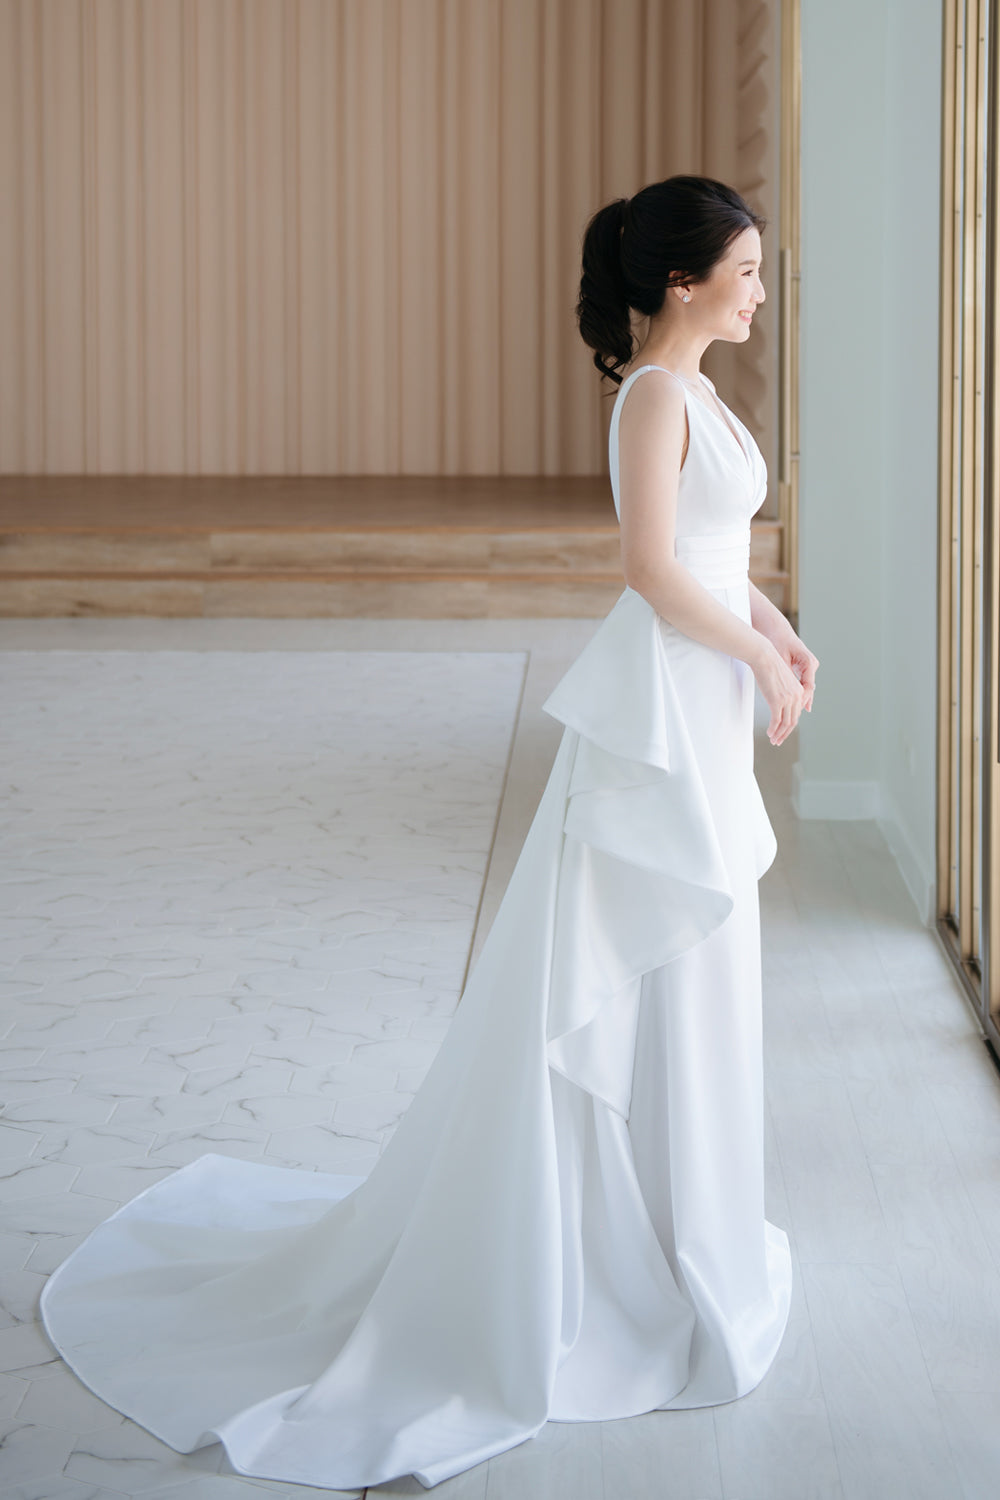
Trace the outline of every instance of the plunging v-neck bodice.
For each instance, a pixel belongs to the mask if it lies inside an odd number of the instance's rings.
[[[616,512],[621,516],[618,436],[621,411],[633,383],[648,371],[662,371],[678,382],[684,391],[687,412],[695,405],[707,413],[710,420],[699,427],[700,417],[689,421],[688,450],[679,473],[676,524],[676,538],[733,532],[749,526],[750,520],[764,502],[767,486],[766,463],[751,433],[720,400],[721,412],[716,412],[690,390],[690,383],[672,370],[654,363],[638,367],[621,384],[616,399],[609,431],[609,467]],[[718,399],[713,383],[703,374],[702,379]]]
[[[720,411],[706,402],[698,401],[699,405],[703,406],[722,423],[731,434],[736,442],[742,456],[749,466],[752,461],[741,438],[735,429],[731,425],[728,419],[721,414],[728,410],[718,397],[714,387],[705,375],[700,372],[700,379],[704,384],[708,384],[719,404]]]

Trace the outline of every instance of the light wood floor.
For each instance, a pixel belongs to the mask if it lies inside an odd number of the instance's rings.
[[[761,882],[765,1009],[768,1216],[790,1233],[796,1284],[790,1325],[775,1365],[754,1393],[728,1406],[599,1424],[550,1425],[533,1441],[435,1489],[441,1500],[995,1500],[1000,1484],[1000,1079],[934,935],[923,927],[875,823],[797,822],[790,805],[796,735],[776,750],[759,734],[756,770],[780,845],[777,860]],[[541,701],[593,632],[594,621],[430,621],[0,621],[0,649],[481,650],[529,653],[522,708],[480,916],[480,942],[547,776],[559,730],[540,710]],[[78,1437],[60,1489],[44,1490],[46,1497],[92,1494],[168,1494],[176,1500],[251,1500],[254,1494],[320,1497],[323,1492],[245,1481],[207,1467],[207,1455],[183,1461],[127,1424]],[[13,1351],[0,1382],[0,1398],[30,1382],[33,1397],[9,1418],[44,1433],[75,1420],[96,1424],[96,1408],[47,1367],[26,1326],[2,1331]],[[428,1492],[411,1481],[372,1488],[371,1497],[421,1496]],[[54,1179],[41,1206],[52,1214],[61,1186]],[[3,1494],[41,1497],[38,1485]],[[136,1473],[139,1491],[114,1474]]]
[[[225,476],[0,476],[0,530],[85,529],[121,528],[131,531],[206,531],[241,528],[279,530],[373,527],[473,527],[514,530],[549,527],[568,521],[615,529],[608,480],[602,477],[454,476],[256,476],[242,479]]]

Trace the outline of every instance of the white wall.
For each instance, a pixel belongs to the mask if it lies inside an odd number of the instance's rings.
[[[803,80],[803,223],[801,356],[800,633],[821,660],[814,710],[800,723],[795,805],[802,817],[877,817],[925,921],[933,912],[935,763],[937,434],[941,0],[802,0]]]

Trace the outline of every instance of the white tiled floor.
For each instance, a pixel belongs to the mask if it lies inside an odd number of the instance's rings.
[[[190,1500],[330,1493],[249,1481],[226,1473],[217,1447],[183,1458],[107,1409],[55,1360],[32,1318],[45,1274],[116,1203],[204,1149],[336,1169],[370,1161],[419,1082],[459,992],[474,924],[487,928],[547,775],[560,732],[539,703],[594,630],[594,622],[92,621],[0,623],[0,647],[24,705],[17,770],[2,874],[17,892],[18,920],[0,953],[0,1027],[9,1079],[1,1121],[0,1493],[7,1500],[112,1500],[123,1495]],[[788,799],[796,736],[776,751],[760,736],[756,766],[780,849],[761,885],[767,1058],[769,1217],[790,1231],[797,1275],[791,1324],[775,1366],[752,1395],[725,1407],[598,1424],[548,1426],[539,1438],[435,1490],[445,1500],[989,1500],[1000,1491],[1000,1150],[1000,1082],[933,935],[923,928],[874,824],[796,823]],[[335,815],[346,791],[363,812],[361,844]],[[412,1479],[369,1492],[385,1496],[426,1494]],[[401,651],[431,654],[370,660],[321,653]],[[457,724],[454,701],[479,706]]]

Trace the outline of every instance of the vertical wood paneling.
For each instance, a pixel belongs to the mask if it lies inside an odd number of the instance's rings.
[[[770,0],[744,0],[734,60],[737,82],[734,122],[736,138],[732,177],[770,222],[762,241],[767,299],[755,316],[752,357],[746,357],[741,348],[732,364],[732,403],[743,419],[756,432],[773,480],[761,516],[778,517],[779,444],[778,439],[779,412],[777,371],[779,342],[780,273],[778,212],[780,193],[779,129],[780,75],[776,65],[776,33]]]
[[[351,471],[366,472],[389,468],[388,415],[392,398],[386,377],[388,268],[386,205],[388,169],[387,112],[385,94],[384,22],[386,0],[372,0],[357,11],[357,50],[348,46],[344,63],[353,64],[351,120],[358,122],[356,135],[345,142],[346,148],[360,166],[354,177],[355,193],[348,192],[346,207],[359,234],[350,233],[349,239],[360,239],[355,265],[357,278],[347,287],[347,298],[356,297],[359,307],[356,379],[360,403],[357,419],[359,442],[357,460]]]
[[[180,82],[181,189],[183,333],[182,365],[184,430],[183,465],[185,472],[204,470],[205,462],[201,448],[202,372],[202,334],[209,331],[202,306],[205,268],[202,258],[199,229],[203,204],[204,160],[209,154],[200,152],[200,131],[197,0],[180,0]]]
[[[227,90],[216,85],[224,70],[224,34],[226,6],[212,6],[198,30],[191,83],[196,100],[198,131],[192,140],[192,130],[185,130],[185,152],[194,152],[193,162],[196,235],[191,255],[197,291],[188,301],[197,304],[197,318],[193,329],[199,397],[198,401],[197,460],[199,473],[224,473],[226,466],[226,431],[229,420],[226,398],[227,371],[225,354],[233,332],[225,287],[233,272],[228,264],[231,210],[226,201]],[[188,36],[192,28],[187,17],[185,23]]]
[[[45,316],[43,338],[46,460],[57,473],[86,465],[85,399],[83,177],[81,57],[82,49],[82,17],[80,5],[62,6],[58,0],[40,0],[34,9],[41,95],[31,102],[41,108],[40,141],[43,170],[41,182],[43,232],[36,252],[41,259]]]
[[[437,463],[439,438],[436,403],[442,377],[442,354],[438,332],[447,295],[439,274],[441,250],[441,217],[427,212],[427,204],[440,202],[442,190],[441,163],[436,139],[441,57],[438,41],[438,10],[404,5],[399,15],[400,79],[399,138],[399,284],[400,314],[396,329],[397,395],[400,425],[400,466],[403,472],[433,472]]]
[[[737,182],[736,160],[738,129],[738,61],[739,15],[717,1],[702,8],[702,57],[711,59],[716,76],[729,80],[729,89],[701,90],[700,104],[702,161],[707,174],[726,182]],[[744,401],[737,399],[742,346],[730,345],[718,341],[706,352],[705,369],[718,385],[729,394],[727,398],[739,415],[749,420]]]
[[[142,205],[144,212],[145,266],[143,309],[143,348],[147,382],[145,407],[146,463],[149,473],[186,473],[185,464],[184,251],[183,112],[180,80],[182,61],[181,7],[173,0],[142,0],[142,135],[144,146]]]
[[[456,279],[459,297],[458,357],[461,367],[457,471],[464,473],[495,473],[500,472],[498,359],[500,328],[498,297],[499,292],[498,93],[499,9],[495,0],[462,0],[457,129],[460,141],[458,182],[454,185],[460,256]]]
[[[26,367],[26,323],[30,315],[26,300],[27,288],[25,241],[31,227],[14,212],[15,205],[27,211],[23,154],[26,144],[21,124],[24,113],[22,87],[23,65],[21,13],[12,0],[0,0],[0,139],[10,143],[7,150],[0,152],[0,193],[8,211],[0,215],[0,328],[6,331],[7,356],[0,359],[0,451],[23,467],[25,451],[29,440],[26,390],[18,376]]]
[[[359,236],[348,231],[355,211],[349,187],[357,171],[359,153],[354,150],[349,130],[352,24],[352,15],[343,5],[331,9],[335,26],[327,31],[327,61],[336,95],[329,161],[330,174],[324,188],[328,203],[328,234],[326,245],[330,282],[327,298],[327,316],[332,344],[327,362],[329,398],[337,415],[333,450],[343,472],[357,472],[357,415],[359,383],[357,373],[360,358],[358,276],[356,264]]]
[[[601,5],[599,44],[602,60],[602,86],[603,120],[601,173],[603,198],[632,194],[644,185],[642,137],[643,109],[645,0],[619,0],[615,5]],[[682,135],[686,140],[691,129],[688,122]]]
[[[252,9],[242,4],[239,19],[243,83],[241,98],[238,170],[241,189],[240,219],[236,228],[243,247],[243,268],[242,303],[239,314],[244,332],[241,470],[248,473],[262,472],[257,394],[259,387],[261,321],[258,310],[261,292],[260,263],[260,227],[258,211],[260,176],[255,125],[262,106],[260,83],[259,31]]]
[[[440,310],[439,339],[443,363],[439,422],[442,471],[448,473],[461,472],[459,418],[461,402],[461,346],[460,329],[463,310],[459,280],[460,269],[461,207],[453,188],[461,172],[461,125],[458,81],[463,0],[440,0],[438,23],[438,41],[442,59],[439,129],[439,152],[442,192],[439,210],[442,227],[442,297]],[[476,282],[475,268],[469,268],[469,276]]]
[[[323,67],[308,67],[302,61],[299,67],[299,86],[295,99],[300,184],[297,191],[299,300],[297,309],[299,354],[299,440],[301,444],[301,472],[312,474],[323,472],[325,452],[337,417],[329,388],[328,351],[334,345],[329,313],[334,272],[328,247],[336,232],[331,213],[337,197],[331,190],[332,111],[336,105],[335,81]],[[303,0],[299,19],[301,55],[317,57],[329,66],[331,9],[320,0]]]
[[[541,472],[540,342],[541,288],[536,274],[541,240],[540,142],[541,118],[541,58],[538,43],[540,17],[536,0],[506,0],[501,13],[500,68],[507,85],[500,92],[499,229],[500,269],[499,275],[500,339],[498,364],[501,390],[500,437],[505,472],[522,473]]]
[[[91,0],[91,21],[88,27],[87,50],[91,60],[85,71],[85,111],[88,132],[85,142],[87,223],[89,252],[86,257],[88,284],[86,320],[88,419],[93,421],[93,434],[89,434],[85,468],[101,472],[115,453],[121,429],[127,367],[125,355],[126,258],[124,236],[114,228],[125,224],[126,179],[124,105],[126,74],[124,63],[125,31],[120,23],[121,7],[117,0]],[[100,170],[105,161],[115,164],[112,171]]]
[[[643,125],[641,137],[641,174],[643,182],[659,180],[668,175],[663,169],[664,138],[663,125],[663,106],[665,94],[670,92],[663,87],[664,72],[663,68],[666,39],[672,29],[672,16],[665,15],[664,7],[656,0],[646,0],[643,56],[641,60],[643,71]]]
[[[100,160],[98,122],[100,91],[98,72],[98,14],[96,0],[83,0],[80,60],[81,93],[80,144],[82,211],[82,297],[83,421],[84,467],[91,471],[100,467],[100,418],[102,402],[101,357],[102,343],[102,306],[98,228],[100,216],[98,164]],[[106,393],[109,399],[113,398],[113,388]]]
[[[702,0],[675,0],[670,9],[670,23],[666,31],[662,78],[669,79],[669,88],[662,85],[664,114],[663,129],[668,159],[663,176],[679,172],[713,172],[706,166],[702,129],[702,101],[708,78],[712,77],[711,93],[717,93],[732,82],[712,74],[705,61],[703,43],[703,22],[706,7]],[[734,19],[738,5],[729,5],[730,16]],[[675,165],[676,158],[683,156],[684,165]],[[708,4],[719,4],[721,0],[708,0]]]
[[[559,128],[561,100],[560,44],[561,38],[561,0],[539,0],[542,20],[540,41],[541,143],[540,155],[541,172],[536,189],[540,199],[540,256],[536,272],[540,285],[541,304],[539,357],[540,380],[539,404],[541,424],[541,470],[546,473],[558,472],[559,351],[563,341],[563,326],[557,303],[559,279],[558,274],[559,212],[556,190],[562,159],[563,142]],[[578,11],[582,12],[593,0],[579,0]]]
[[[258,360],[255,375],[254,405],[258,429],[257,473],[285,473],[286,430],[284,396],[287,352],[285,337],[286,222],[284,212],[283,178],[284,174],[283,33],[290,7],[272,3],[261,3],[249,8],[248,19],[253,31],[257,87],[256,108],[250,113],[252,152],[248,167],[253,188],[254,228],[257,240],[256,285],[250,300],[259,322]]]
[[[281,31],[283,74],[282,104],[283,114],[283,152],[282,165],[284,249],[284,321],[285,347],[283,388],[285,441],[284,472],[302,473],[301,382],[301,258],[302,230],[300,208],[301,184],[301,143],[299,105],[301,82],[301,4],[288,8],[287,21]]]
[[[600,399],[589,351],[578,336],[565,343],[565,329],[574,330],[580,271],[580,247],[588,218],[602,198],[597,133],[595,129],[595,105],[600,86],[600,70],[595,64],[601,55],[600,9],[595,3],[575,7],[570,0],[563,0],[560,131],[561,167],[558,178],[548,186],[557,196],[559,230],[554,268],[554,317],[556,346],[563,355],[556,379],[558,403],[551,416],[557,436],[554,464],[559,473],[576,474],[598,471],[605,442],[600,426]]]
[[[104,161],[116,164],[114,172],[101,172],[103,214],[115,215],[105,220],[100,272],[111,326],[105,332],[104,346],[109,363],[116,367],[118,384],[106,389],[102,407],[101,472],[143,473],[146,469],[143,437],[145,398],[145,379],[142,338],[145,258],[143,222],[141,111],[141,29],[138,9],[119,0],[102,0],[101,23],[108,38],[108,68],[117,75],[117,93],[103,114]]]
[[[0,0],[0,180],[10,209],[0,227],[0,470],[31,473],[592,473],[604,470],[609,408],[574,324],[581,235],[597,205],[678,170],[726,176],[760,202],[768,190],[775,0],[468,0]],[[768,414],[767,389],[760,342],[728,351],[745,416]]]

